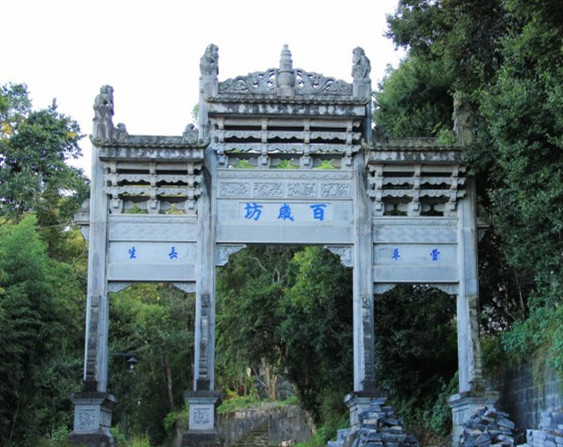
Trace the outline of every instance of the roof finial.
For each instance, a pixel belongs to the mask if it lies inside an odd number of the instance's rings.
[[[287,44],[285,44],[281,53],[280,60],[280,67],[277,73],[277,92],[279,96],[295,96],[295,73],[293,69],[292,56]]]
[[[371,80],[370,78],[371,64],[364,51],[361,47],[358,47],[353,50],[353,65],[352,72],[353,82],[354,96],[359,97],[369,97],[371,94]]]

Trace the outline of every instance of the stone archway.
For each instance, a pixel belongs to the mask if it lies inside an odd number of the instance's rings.
[[[461,394],[453,400],[455,426],[469,419],[474,403],[471,396],[481,389],[482,375],[476,314],[478,295],[475,184],[466,174],[459,145],[445,145],[434,139],[417,139],[373,141],[371,125],[371,86],[369,61],[361,48],[354,49],[351,83],[294,68],[291,54],[286,45],[281,54],[279,67],[219,82],[217,46],[210,45],[201,59],[200,94],[198,130],[189,125],[182,136],[170,137],[129,135],[123,124],[113,125],[113,88],[104,85],[94,104],[92,192],[87,220],[90,242],[84,378],[84,391],[75,395],[75,425],[71,439],[97,445],[113,441],[110,433],[112,397],[107,388],[107,293],[115,284],[136,281],[169,281],[196,293],[195,362],[193,389],[187,396],[190,406],[190,428],[184,439],[184,444],[216,444],[214,407],[219,399],[214,389],[215,315],[215,268],[227,254],[248,243],[320,244],[338,252],[353,269],[354,356],[351,419],[353,429],[358,429],[355,415],[377,398],[374,370],[373,295],[401,283],[431,284],[457,296],[458,350]],[[147,214],[124,214],[124,209],[142,208]],[[479,403],[495,396],[479,394]],[[457,134],[466,135],[468,130],[459,128]]]

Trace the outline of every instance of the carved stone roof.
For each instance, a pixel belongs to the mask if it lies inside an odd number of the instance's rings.
[[[298,68],[294,69],[290,51],[286,44],[281,54],[279,68],[270,68],[261,72],[255,72],[228,79],[219,83],[214,70],[212,76],[207,75],[207,71],[202,72],[204,98],[211,103],[229,102],[233,103],[298,104],[317,104],[322,105],[333,104],[345,104],[364,105],[369,102],[371,93],[370,64],[362,49],[358,48],[354,50],[353,83],[348,82],[314,72],[309,72]],[[216,52],[216,47],[210,46],[205,54]]]
[[[362,146],[367,151],[368,163],[453,163],[458,164],[462,162],[462,147],[441,142],[435,138],[395,138],[397,139],[376,140],[370,143],[363,142]]]
[[[209,142],[193,141],[187,141],[183,136],[166,136],[144,135],[128,135],[121,138],[120,137],[109,140],[98,138],[90,137],[92,143],[97,147],[124,147],[161,148],[203,148],[207,146]]]
[[[281,97],[274,94],[222,94],[215,96],[207,97],[206,100],[211,103],[217,103],[221,102],[254,104],[259,103],[264,104],[310,104],[327,105],[331,104],[344,105],[364,105],[370,102],[370,97],[352,97],[328,95],[317,96],[309,95],[290,97]]]
[[[156,136],[134,135],[121,136],[123,137],[109,140],[90,137],[92,144],[98,148],[98,156],[103,160],[135,160],[139,161],[148,160],[189,161],[202,161],[204,156],[204,150],[207,146],[209,142],[197,142],[187,141],[183,136]]]

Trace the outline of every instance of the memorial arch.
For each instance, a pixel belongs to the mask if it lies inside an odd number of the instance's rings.
[[[82,224],[90,242],[83,391],[74,395],[75,417],[71,441],[94,446],[111,445],[111,410],[115,401],[108,388],[108,293],[138,281],[169,282],[196,295],[194,376],[192,390],[186,393],[190,406],[189,430],[184,437],[184,445],[219,445],[215,432],[215,406],[219,398],[214,388],[215,316],[215,270],[246,244],[322,245],[339,255],[345,265],[353,268],[353,290],[354,388],[346,399],[350,408],[352,430],[358,430],[358,413],[378,397],[374,369],[374,325],[373,296],[404,282],[431,285],[457,296],[459,394],[451,400],[457,431],[480,404],[494,400],[494,393],[483,393],[478,327],[477,229],[474,180],[468,176],[461,158],[463,141],[468,135],[462,111],[455,116],[457,144],[442,144],[435,139],[377,140],[372,139],[370,62],[360,47],[353,50],[352,83],[295,68],[287,45],[282,50],[279,67],[219,82],[217,46],[209,45],[200,61],[200,94],[198,127],[188,126],[181,137],[129,135],[123,124],[113,125],[114,96],[111,86],[103,86],[94,104],[92,191],[88,209],[76,220]],[[141,209],[143,214],[127,213],[132,209]]]

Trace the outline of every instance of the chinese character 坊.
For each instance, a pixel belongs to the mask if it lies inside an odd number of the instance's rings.
[[[254,202],[250,203],[246,203],[245,210],[246,213],[244,217],[246,219],[252,219],[256,221],[261,217],[262,211],[263,206],[258,204]]]

